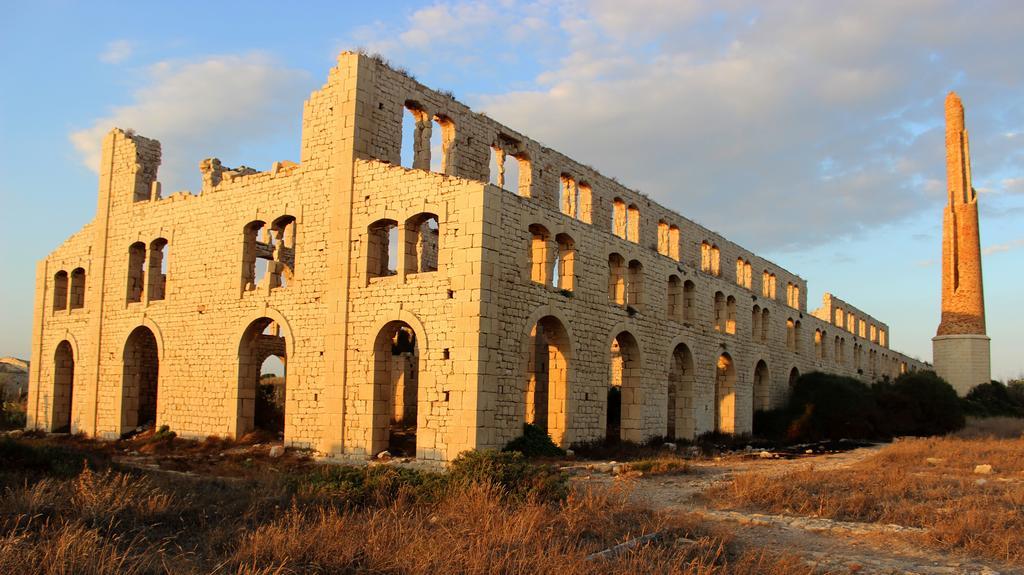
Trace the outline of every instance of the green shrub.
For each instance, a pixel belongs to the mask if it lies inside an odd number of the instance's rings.
[[[489,483],[503,488],[508,495],[515,499],[532,499],[540,501],[555,501],[563,499],[567,493],[567,479],[565,475],[552,466],[531,464],[520,452],[498,452],[493,450],[465,451],[450,463],[448,478],[452,483]]]
[[[791,420],[788,407],[784,407],[770,410],[758,410],[753,413],[753,435],[760,438],[777,439],[785,437]]]
[[[401,496],[410,497],[418,501],[434,501],[443,490],[445,479],[439,474],[420,471],[405,467],[386,465],[373,465],[361,467],[346,465],[334,465],[324,467],[294,479],[300,490],[305,489],[319,495],[327,495],[339,499],[348,506],[357,507],[372,505],[386,505]]]
[[[4,437],[0,439],[0,486],[9,481],[15,482],[32,481],[45,477],[71,478],[76,476],[86,467],[97,469],[109,463],[98,454],[62,445],[41,444]]]
[[[997,381],[990,382],[978,385],[969,391],[962,401],[963,409],[967,414],[980,417],[1006,416],[1017,417],[1024,417],[1024,386],[1014,381],[1009,387]]]
[[[518,452],[527,457],[565,457],[565,451],[555,445],[549,434],[537,425],[531,424],[525,424],[523,430],[523,435],[511,441],[504,447],[502,451],[509,452]]]
[[[0,430],[23,429],[26,425],[26,414],[24,406],[20,403],[16,402],[3,402],[0,406]]]
[[[879,411],[875,398],[867,385],[853,378],[816,372],[800,376],[792,388],[788,410],[790,422],[787,432],[788,439],[795,441],[817,441],[829,439],[871,439],[879,437]]]
[[[924,436],[945,434],[962,428],[966,422],[961,402],[952,386],[931,371],[919,371],[900,375],[894,382],[885,381],[876,383],[871,387],[879,407],[884,416],[880,431],[890,436]]]

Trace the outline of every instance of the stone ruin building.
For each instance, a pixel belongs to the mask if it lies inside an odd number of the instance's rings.
[[[269,171],[227,168],[214,158],[201,163],[202,191],[162,195],[157,175],[162,153],[159,142],[116,128],[104,138],[96,217],[37,265],[28,426],[116,438],[145,424],[166,425],[183,437],[243,436],[261,424],[260,367],[272,355],[283,363],[283,442],[337,456],[371,457],[384,450],[447,461],[468,448],[500,448],[531,422],[545,428],[560,446],[605,439],[688,438],[710,431],[750,433],[754,411],[780,404],[797,375],[817,370],[872,380],[920,368],[922,364],[889,348],[890,326],[829,293],[819,309],[807,311],[806,280],[577,162],[364,55],[343,52],[325,85],[304,103],[300,162],[276,162]],[[403,147],[413,153],[402,166]]]

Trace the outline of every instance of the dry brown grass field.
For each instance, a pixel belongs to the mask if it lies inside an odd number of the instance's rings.
[[[874,456],[845,468],[820,471],[812,467],[787,473],[754,472],[737,475],[731,483],[717,485],[706,496],[715,506],[795,515],[823,517],[839,520],[899,525],[926,529],[924,533],[908,535],[921,544],[945,551],[992,559],[1019,567],[1024,566],[1024,439],[1003,439],[992,435],[1021,427],[1018,421],[975,422],[959,437],[907,439],[893,443]],[[992,473],[984,474],[974,472],[977,465],[991,465]]]
[[[857,558],[875,559],[899,540],[906,546],[932,549],[942,565],[957,565],[961,561],[991,561],[1005,571],[1024,566],[1024,443],[1021,420],[973,420],[966,430],[950,437],[902,440],[886,446],[831,456],[765,459],[749,452],[697,457],[646,453],[614,474],[594,475],[586,461],[574,463],[574,479],[568,482],[551,462],[533,466],[522,460],[472,459],[447,476],[395,466],[352,467],[319,465],[295,451],[273,459],[264,438],[253,437],[247,442],[190,442],[159,434],[113,443],[29,434],[16,439],[0,438],[0,573],[214,573],[231,574],[366,573],[384,574],[493,573],[556,573],[563,575],[599,573],[734,574],[890,573],[877,565],[908,565],[906,553],[894,551],[880,563],[860,566]],[[781,517],[816,517],[878,525],[893,524],[924,529],[912,532],[840,535],[787,528],[783,537],[771,528],[737,523],[735,511],[748,518],[764,512]],[[659,537],[607,558],[587,559],[590,555],[651,533]],[[991,474],[974,473],[978,464],[992,465]]]
[[[221,443],[214,449],[190,442],[168,441],[159,450],[166,462],[182,464],[175,456],[176,447],[196,460],[244,450],[242,463],[228,460],[223,466],[199,465],[203,471],[228,477],[123,468],[111,459],[121,448],[84,439],[28,438],[0,440],[0,573],[252,573],[384,573],[421,574],[454,573],[557,573],[565,575],[599,573],[756,574],[797,574],[814,572],[803,560],[768,549],[736,547],[726,531],[700,525],[698,521],[633,505],[622,488],[570,490],[550,472],[536,473],[516,468],[521,477],[495,475],[495,481],[468,476],[468,480],[441,480],[439,476],[387,467],[374,469],[314,467],[296,457],[290,462],[269,458],[259,450]],[[608,559],[587,560],[586,556],[651,532],[662,535],[658,540]]]

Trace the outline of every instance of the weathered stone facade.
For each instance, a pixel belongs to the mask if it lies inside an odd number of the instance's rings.
[[[300,163],[280,162],[264,173],[204,160],[202,193],[160,195],[158,142],[116,129],[104,141],[96,218],[38,264],[28,425],[115,437],[151,420],[188,437],[242,435],[258,425],[260,364],[272,355],[286,364],[284,441],[338,455],[371,456],[401,441],[420,458],[446,460],[469,448],[499,447],[519,434],[526,420],[543,425],[561,445],[604,438],[609,432],[634,441],[654,436],[690,437],[705,431],[750,432],[754,410],[779,403],[795,375],[817,369],[872,380],[922,365],[888,348],[888,326],[828,294],[819,311],[806,311],[806,281],[685,217],[389,68],[375,58],[344,52],[324,85],[305,104]],[[410,120],[411,161],[403,168],[403,117]]]
[[[964,122],[964,111],[961,99],[951,91],[945,101],[946,133],[946,153],[948,202],[943,214],[942,293],[941,321],[933,342],[933,354],[936,372],[954,386],[962,396],[977,384],[990,382],[990,341],[986,334],[977,194],[972,185],[968,134]]]

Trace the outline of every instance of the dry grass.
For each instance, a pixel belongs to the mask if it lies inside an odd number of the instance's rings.
[[[664,475],[685,474],[689,469],[689,465],[688,461],[685,457],[674,454],[660,454],[656,456],[624,464],[628,471],[640,472],[646,475]]]
[[[26,475],[21,482],[10,481],[0,495],[0,573],[130,573],[231,573],[242,574],[337,573],[423,574],[450,573],[557,573],[564,575],[608,573],[737,574],[810,574],[813,570],[796,557],[781,556],[764,549],[738,549],[727,534],[702,527],[697,520],[656,513],[629,503],[626,493],[618,490],[574,492],[556,503],[514,496],[488,483],[450,481],[428,497],[418,497],[416,489],[437,489],[430,479],[406,489],[389,485],[391,500],[365,496],[357,505],[342,491],[310,487],[308,476],[267,474],[261,479],[224,481],[102,469],[85,471],[73,477]],[[585,556],[653,531],[664,535],[663,539],[610,559],[587,561]],[[698,543],[676,544],[681,537]]]
[[[991,438],[1015,439],[1024,437],[1024,419],[1020,418],[999,416],[982,418],[968,417],[966,427],[954,435],[958,437],[968,439]]]
[[[947,437],[899,441],[887,447],[876,456],[847,468],[826,471],[806,470],[780,475],[753,473],[737,476],[732,485],[712,491],[709,495],[718,505],[764,510],[779,513],[819,516],[842,520],[894,524],[928,529],[919,541],[944,549],[1024,565],[1024,515],[1020,511],[1024,503],[1024,440],[970,439]],[[977,464],[990,464],[995,472],[991,475],[975,475],[974,469]]]

